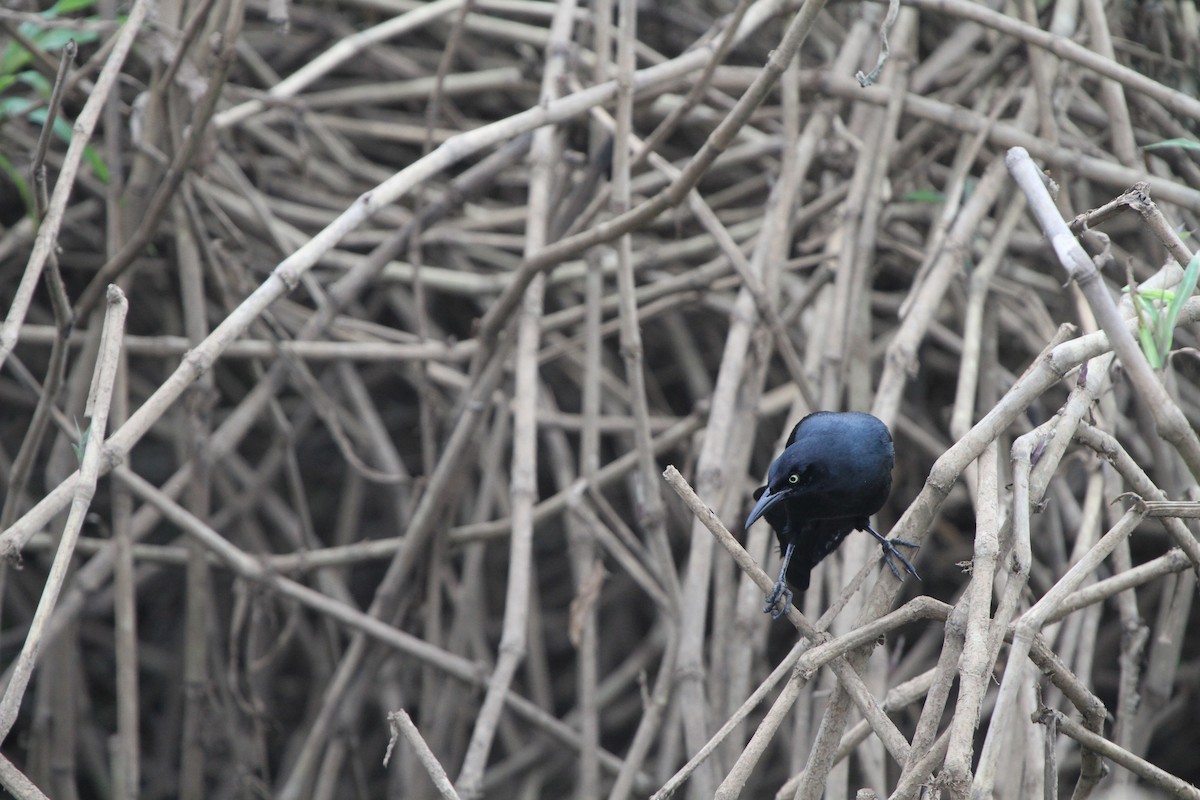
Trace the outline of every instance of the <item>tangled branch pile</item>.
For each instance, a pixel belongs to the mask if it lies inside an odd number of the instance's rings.
[[[45,9],[0,9],[0,298],[9,310],[0,332],[4,696],[0,700],[0,783],[17,797],[669,797],[850,797],[859,789],[900,797],[1131,796],[1137,786],[1195,798],[1200,640],[1190,617],[1200,553],[1187,501],[1200,500],[1200,414],[1190,238],[1200,212],[1200,26],[1194,1],[986,5],[960,0],[904,0],[904,5],[747,0],[737,5],[515,0],[167,1],[76,0]],[[766,524],[740,531],[755,486],[795,420],[814,408],[869,410],[890,425],[897,447],[893,492],[875,527],[918,543],[920,582],[880,571],[876,543],[858,533],[822,565],[786,622],[760,613],[777,559]]]

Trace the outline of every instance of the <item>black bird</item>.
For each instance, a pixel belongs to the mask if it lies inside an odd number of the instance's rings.
[[[783,452],[770,466],[766,485],[753,492],[757,502],[745,524],[746,529],[764,515],[775,531],[783,556],[783,564],[772,592],[767,596],[764,610],[777,619],[791,603],[792,593],[787,584],[802,592],[809,587],[811,570],[840,544],[852,529],[871,533],[882,545],[884,561],[898,579],[901,575],[890,559],[894,555],[911,575],[919,578],[914,567],[894,545],[918,546],[900,539],[888,541],[869,525],[869,516],[884,506],[891,489],[891,474],[895,459],[892,438],[884,422],[867,413],[817,411],[806,416],[793,428]]]

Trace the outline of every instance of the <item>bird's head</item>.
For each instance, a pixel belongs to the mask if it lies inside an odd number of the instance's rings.
[[[745,523],[747,529],[756,521],[765,515],[769,509],[786,500],[801,497],[810,490],[819,477],[820,465],[809,459],[802,449],[794,446],[789,448],[774,461],[769,470],[767,484]]]
[[[868,414],[853,412],[816,412],[805,417],[794,429],[783,452],[771,463],[767,480],[746,523],[746,529],[778,504],[791,500],[797,501],[787,506],[789,513],[799,513],[811,519],[869,516],[883,506],[890,490],[894,453],[891,437],[884,422]],[[781,527],[772,520],[773,527]]]

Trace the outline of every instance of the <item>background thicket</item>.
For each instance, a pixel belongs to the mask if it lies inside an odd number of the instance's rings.
[[[1022,798],[1146,791],[1198,797],[1200,633],[1191,617],[1200,553],[1190,515],[1200,479],[1194,273],[1186,274],[1200,211],[1200,25],[1194,0],[971,3],[966,0],[682,2],[494,0],[160,0],[62,0],[52,7],[18,0],[0,14],[0,326],[1,655],[0,782],[17,797],[91,798],[664,797],[960,796]],[[893,492],[875,527],[918,543],[919,582],[880,571],[877,544],[856,533],[823,565],[790,617],[772,622],[761,602],[779,558],[767,525],[741,530],[752,492],[795,421],[815,408],[868,410],[889,423],[897,446]],[[891,54],[869,87],[882,41]]]

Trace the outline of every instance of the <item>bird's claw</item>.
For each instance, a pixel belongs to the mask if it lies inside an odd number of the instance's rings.
[[[788,588],[783,580],[779,580],[774,584],[772,592],[765,597],[764,613],[771,613],[772,619],[777,619],[784,615],[787,609],[791,604],[793,596],[792,591]],[[783,600],[782,604],[779,603],[780,599]]]
[[[880,541],[883,552],[883,560],[897,580],[902,580],[901,574],[891,560],[894,556],[901,562],[908,573],[919,580],[922,580],[911,563],[894,545],[900,545],[916,549],[921,545],[900,539],[883,539],[881,536]]]

